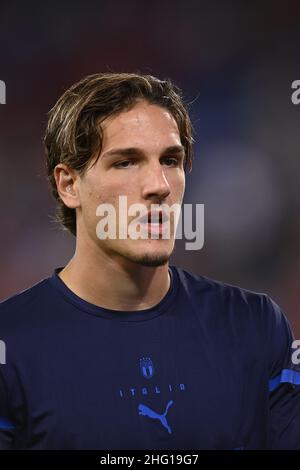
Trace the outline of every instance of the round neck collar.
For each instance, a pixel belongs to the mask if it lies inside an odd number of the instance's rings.
[[[60,267],[55,269],[51,278],[51,281],[54,286],[67,301],[77,308],[90,314],[109,319],[127,322],[133,321],[133,322],[149,320],[165,312],[173,301],[176,295],[178,287],[178,275],[174,266],[169,266],[170,281],[170,285],[168,290],[164,297],[156,305],[146,309],[130,311],[116,310],[105,308],[91,303],[83,299],[74,293],[63,281],[58,274],[65,267]]]

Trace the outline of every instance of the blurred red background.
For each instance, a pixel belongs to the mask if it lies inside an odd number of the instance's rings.
[[[47,112],[66,88],[87,74],[105,71],[139,71],[173,79],[183,90],[187,101],[192,102],[191,113],[196,133],[195,156],[192,174],[188,175],[185,202],[205,204],[205,245],[201,251],[187,251],[179,240],[171,262],[191,271],[271,295],[281,306],[293,325],[296,337],[300,338],[300,234],[299,211],[300,173],[299,142],[300,106],[293,105],[291,98],[293,81],[300,78],[300,4],[292,1],[253,2],[223,1],[157,1],[145,2],[129,0],[125,1],[51,2],[46,3],[2,1],[0,8],[0,79],[5,81],[7,89],[7,103],[0,106],[0,132],[1,268],[0,299],[4,299],[49,275],[55,267],[63,266],[71,256],[74,248],[74,237],[61,231],[52,220],[54,205],[46,179],[42,138],[47,118]]]

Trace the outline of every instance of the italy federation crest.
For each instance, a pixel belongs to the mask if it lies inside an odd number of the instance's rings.
[[[140,365],[141,371],[144,377],[148,379],[152,378],[154,374],[154,368],[152,360],[148,357],[144,357],[140,359]]]

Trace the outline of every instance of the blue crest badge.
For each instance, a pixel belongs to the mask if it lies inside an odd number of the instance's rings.
[[[148,357],[144,357],[140,359],[140,365],[141,371],[144,377],[148,379],[152,378],[154,374],[154,368],[152,360]]]

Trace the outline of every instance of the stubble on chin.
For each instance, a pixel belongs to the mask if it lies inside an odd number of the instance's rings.
[[[127,255],[126,258],[131,261],[142,266],[149,267],[156,267],[163,266],[167,264],[170,258],[171,254],[158,254],[154,253],[156,254],[143,254],[139,255],[135,254]]]

